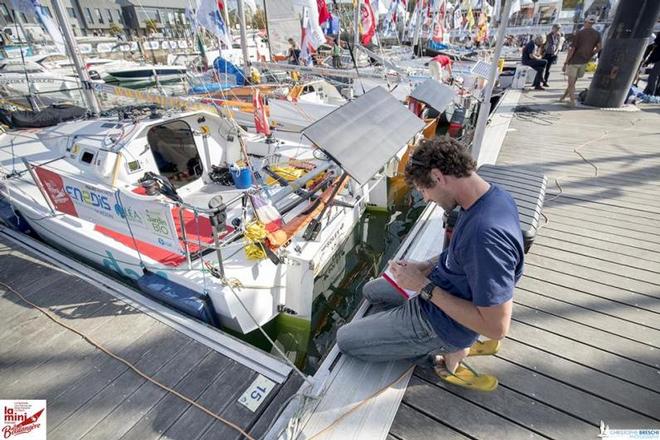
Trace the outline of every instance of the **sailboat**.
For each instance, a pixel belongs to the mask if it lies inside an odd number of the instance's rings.
[[[275,141],[244,132],[229,120],[214,113],[196,112],[161,114],[153,111],[69,122],[46,128],[6,132],[0,136],[0,202],[3,221],[17,229],[32,233],[59,248],[63,248],[85,260],[132,280],[146,293],[188,315],[212,325],[247,333],[283,312],[310,319],[313,282],[352,229],[368,203],[373,174],[390,159],[395,144],[388,142],[390,155],[370,164],[368,175],[352,170],[356,177],[348,177],[355,158],[372,156],[371,142],[340,159],[347,162],[341,167],[338,152],[284,140]],[[393,138],[385,130],[381,133],[402,145],[424,124],[380,88],[344,110],[354,115],[375,98],[390,110],[399,111],[408,128]],[[311,127],[314,144],[326,142],[331,131],[327,127],[343,115],[337,112],[327,121],[319,121]],[[295,173],[291,182],[277,175],[277,167]],[[259,182],[272,175],[271,185]],[[369,129],[354,134],[367,137]],[[336,140],[333,145],[346,145],[346,141]]]

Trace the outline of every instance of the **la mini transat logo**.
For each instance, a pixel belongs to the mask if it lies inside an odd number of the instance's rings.
[[[0,400],[0,407],[2,410],[2,422],[1,427],[2,439],[35,440],[44,440],[47,438],[46,421],[46,400]]]

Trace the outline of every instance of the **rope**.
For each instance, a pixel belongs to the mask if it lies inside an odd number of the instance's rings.
[[[208,260],[205,264],[211,274],[215,277],[221,280],[223,284],[227,286],[235,297],[238,302],[255,325],[271,345],[288,365],[308,384],[313,387],[313,384],[307,376],[303,374],[300,370],[286,355],[266,332],[244,303],[235,288],[243,287],[239,280],[232,278],[233,279],[222,278],[219,272]]]
[[[78,335],[95,347],[116,360],[122,363],[141,377],[159,387],[167,392],[172,394],[217,420],[234,429],[249,440],[255,440],[253,437],[237,425],[214,413],[205,407],[167,386],[157,381],[140,370],[128,361],[107,349],[101,344],[82,332],[66,324],[60,320],[50,312],[43,308],[31,302],[15,289],[0,281],[0,285],[15,294],[23,301],[40,312],[56,324]]]

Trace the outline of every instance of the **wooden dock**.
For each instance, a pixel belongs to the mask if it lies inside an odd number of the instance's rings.
[[[575,439],[596,438],[602,421],[612,429],[660,428],[660,197],[660,106],[651,107],[635,112],[610,111],[581,107],[572,110],[556,102],[565,84],[561,76],[556,73],[548,91],[523,93],[517,112],[512,120],[496,163],[540,171],[549,177],[544,215],[548,217],[526,259],[526,272],[515,293],[512,328],[498,355],[469,359],[467,363],[481,371],[498,376],[501,386],[493,393],[472,392],[442,383],[431,371],[415,369],[387,438],[392,440],[453,439]]]
[[[0,285],[0,399],[47,399],[47,416],[48,438],[52,440],[93,439],[137,439],[220,440],[246,438],[239,432],[137,374],[126,365],[104,353],[78,335],[54,322],[6,288]],[[262,374],[166,324],[120,299],[0,237],[0,282],[7,284],[37,305],[49,311],[59,320],[88,336],[150,377],[180,393],[219,416],[235,424],[255,438],[261,438],[288,398],[297,391],[303,380],[291,373],[278,383],[273,380],[271,391],[253,412],[238,401]]]

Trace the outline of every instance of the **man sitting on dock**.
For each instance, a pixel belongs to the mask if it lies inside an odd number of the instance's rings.
[[[480,376],[455,381],[447,380],[456,377],[459,364],[480,335],[496,340],[505,338],[510,325],[514,286],[522,274],[524,253],[523,241],[516,204],[510,194],[482,179],[476,172],[476,164],[463,144],[453,139],[444,137],[423,141],[413,154],[405,170],[406,180],[419,191],[427,202],[434,202],[448,212],[460,205],[461,209],[449,246],[437,257],[424,262],[408,261],[390,261],[389,272],[399,287],[421,293],[408,301],[388,281],[381,277],[366,284],[362,292],[371,303],[383,306],[388,309],[354,321],[340,328],[337,337],[338,347],[345,353],[366,361],[386,361],[407,359],[419,365],[432,367],[442,379],[458,385],[489,391],[498,386],[495,379],[485,383],[479,381]]]
[[[541,58],[536,47],[540,48],[544,46],[545,41],[544,37],[539,35],[534,40],[529,42],[523,47],[522,54],[522,64],[530,67],[536,71],[536,74],[533,83],[534,88],[537,90],[546,90],[541,84],[543,80],[543,74],[547,64],[547,60]]]

